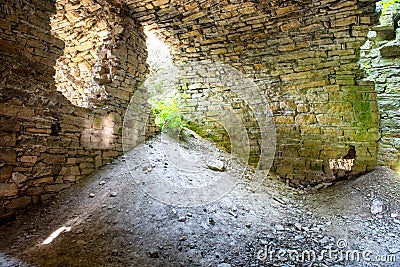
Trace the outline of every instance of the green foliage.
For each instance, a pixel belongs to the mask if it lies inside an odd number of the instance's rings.
[[[122,135],[123,133],[123,127],[119,127],[118,131],[118,135]]]
[[[386,12],[389,7],[397,3],[400,3],[400,0],[382,0],[383,1],[380,1],[381,6],[382,4],[382,15],[385,15]]]
[[[148,32],[147,35],[147,39],[148,57],[147,62],[149,65],[150,73],[144,85],[146,86],[150,95],[149,103],[152,105],[152,112],[155,116],[155,122],[157,126],[161,127],[163,132],[169,132],[175,134],[182,134],[183,123],[182,116],[178,105],[179,95],[177,92],[174,81],[173,62],[169,47],[161,41],[152,33]]]
[[[368,64],[363,62],[361,63],[363,68],[365,69],[369,69],[372,67]]]
[[[178,103],[177,97],[171,97],[155,101],[153,104],[152,109],[153,115],[154,113],[156,117],[155,122],[157,126],[161,127],[163,131],[177,133],[179,133],[182,129],[184,127],[181,113],[179,108]]]

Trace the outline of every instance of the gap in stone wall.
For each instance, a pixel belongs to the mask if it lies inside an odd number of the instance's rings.
[[[366,42],[361,46],[360,59],[360,65],[366,74],[366,80],[374,82],[377,95],[377,102],[379,107],[380,121],[380,131],[381,137],[379,142],[378,163],[382,165],[388,165],[393,169],[400,170],[400,91],[399,85],[400,81],[400,32],[399,28],[400,6],[400,2],[395,2],[389,5],[382,4],[389,1],[381,1],[377,3],[377,12],[380,12],[379,25],[375,26],[368,33]]]

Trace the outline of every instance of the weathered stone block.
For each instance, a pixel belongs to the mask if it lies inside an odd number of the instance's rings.
[[[28,178],[27,176],[21,173],[13,173],[12,176],[12,181],[19,187],[21,187],[23,184]]]
[[[35,164],[37,161],[37,156],[21,156],[19,160],[20,162],[25,163]]]
[[[2,39],[0,41],[0,50],[9,53],[18,53],[20,51],[20,47],[17,43],[9,41]]]
[[[298,7],[294,5],[290,5],[290,6],[279,8],[276,10],[277,17],[278,16],[286,15],[287,14],[298,10]]]
[[[4,166],[0,167],[0,183],[6,182],[10,180],[11,178],[11,174],[13,170],[13,167],[11,166]]]
[[[41,184],[45,184],[54,182],[54,178],[51,176],[45,176],[47,177],[42,177],[38,179],[35,179],[33,184],[36,186],[40,185]]]
[[[18,191],[17,185],[13,183],[0,183],[0,197],[12,197],[17,195]]]
[[[294,124],[294,117],[292,116],[276,116],[274,119],[276,124]]]
[[[380,49],[380,53],[382,57],[387,58],[399,58],[400,56],[400,41],[396,42],[392,42],[381,47]]]
[[[68,175],[63,177],[63,181],[70,182],[74,182],[78,180],[77,177],[77,176],[72,175]]]
[[[0,163],[10,164],[12,165],[16,164],[16,160],[17,156],[15,151],[12,150],[0,149]]]
[[[119,156],[121,154],[115,151],[104,151],[103,154],[103,158],[114,158]]]
[[[157,1],[153,1],[152,4],[153,5],[158,7],[159,6],[165,5],[169,3],[169,0],[155,0]]]
[[[52,175],[54,171],[53,167],[45,164],[43,163],[39,163],[34,166],[32,171],[35,178],[36,177],[40,177],[45,176]]]
[[[394,25],[379,25],[374,27],[371,29],[375,32],[375,36],[371,39],[377,38],[376,39],[380,41],[387,40],[391,40],[395,39],[395,34]]]
[[[355,16],[352,16],[341,19],[338,19],[334,21],[333,20],[332,26],[335,27],[342,27],[354,24],[358,23],[357,22],[357,17]]]
[[[61,171],[60,172],[61,175],[79,175],[81,174],[78,166],[70,166],[66,167],[62,167]]]
[[[295,20],[296,21],[293,21],[289,23],[281,25],[280,27],[282,31],[286,31],[290,30],[294,28],[297,28],[301,26],[301,23],[299,21]]]
[[[298,125],[305,124],[312,124],[316,123],[316,119],[315,115],[311,114],[300,114],[296,116],[295,119],[296,124],[300,124]]]
[[[43,134],[47,135],[51,134],[51,129],[49,128],[28,128],[27,127],[26,132],[36,134]]]
[[[12,147],[16,146],[16,135],[15,133],[13,134],[0,134],[0,147]]]

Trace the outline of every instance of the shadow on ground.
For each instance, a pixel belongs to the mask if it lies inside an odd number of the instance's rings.
[[[51,204],[37,208],[13,222],[0,226],[0,266],[97,266],[335,266],[399,266],[400,258],[400,215],[400,190],[400,178],[389,169],[380,168],[355,180],[341,182],[326,189],[304,191],[290,188],[269,176],[257,192],[248,187],[255,174],[245,169],[239,162],[208,144],[200,149],[191,146],[194,142],[184,145],[189,159],[191,154],[197,158],[196,171],[183,173],[173,169],[172,164],[167,164],[158,147],[176,142],[172,139],[160,140],[156,138],[133,150],[104,168],[94,176],[62,194]],[[219,159],[226,165],[225,175],[238,179],[236,187],[221,198],[198,207],[178,207],[160,202],[155,195],[149,195],[143,191],[143,177],[136,179],[141,175],[158,174],[184,186],[200,187],[199,181],[211,181],[221,173],[209,168],[205,159]],[[385,204],[382,213],[371,215],[370,206],[373,199],[379,199]],[[56,230],[61,232],[47,245],[42,243]],[[329,255],[323,251],[331,252],[336,255]]]

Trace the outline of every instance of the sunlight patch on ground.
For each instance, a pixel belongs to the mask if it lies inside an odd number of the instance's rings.
[[[46,245],[49,244],[63,232],[66,231],[64,232],[69,232],[71,229],[71,227],[67,227],[63,226],[64,227],[61,227],[52,233],[47,239],[43,241],[42,245]]]

